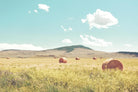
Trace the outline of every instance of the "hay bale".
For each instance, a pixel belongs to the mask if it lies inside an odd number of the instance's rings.
[[[78,57],[74,58],[77,60],[80,60],[80,58]]]
[[[59,63],[67,63],[67,59],[65,57],[61,57],[59,60]]]
[[[93,60],[96,60],[98,58],[94,57],[93,56]]]
[[[6,59],[10,59],[8,56]]]
[[[119,60],[115,60],[113,59],[108,61],[106,60],[107,61],[102,64],[102,68],[103,70],[108,69],[116,69],[123,70],[123,65]]]
[[[102,65],[102,69],[104,70],[108,68],[107,67],[108,62],[104,62]]]

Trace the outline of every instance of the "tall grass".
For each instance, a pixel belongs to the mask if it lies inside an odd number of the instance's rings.
[[[104,71],[101,69],[102,61],[104,61],[104,59],[99,59],[95,61],[91,59],[84,58],[80,60],[76,61],[75,59],[71,58],[68,59],[68,63],[66,64],[60,64],[58,63],[58,59],[48,58],[35,58],[19,59],[15,58],[9,59],[2,59],[1,57],[0,62],[0,92],[138,92],[138,59],[121,59],[122,62],[124,66],[124,70],[122,71],[116,70],[118,71],[112,70],[108,70]]]

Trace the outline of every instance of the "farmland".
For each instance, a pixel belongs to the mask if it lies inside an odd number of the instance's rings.
[[[12,58],[8,59],[4,58],[0,58],[0,92],[138,92],[138,59],[119,59],[123,64],[124,68],[123,71],[117,70],[107,70],[103,71],[101,67],[102,67],[102,64],[105,59],[100,59],[94,60],[91,58],[80,58],[80,60],[75,60],[75,58],[68,58],[68,62],[66,63],[59,63],[58,58],[54,59],[55,58],[48,58],[43,57],[41,58],[37,58],[33,57],[35,58]]]

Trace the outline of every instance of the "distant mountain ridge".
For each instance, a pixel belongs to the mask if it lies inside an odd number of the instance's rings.
[[[69,57],[73,58],[79,56],[77,57],[86,58],[98,57],[111,58],[138,58],[138,52],[117,52],[111,53],[100,51],[96,51],[88,47],[81,45],[74,45],[70,46],[65,46],[57,48],[45,50],[38,51],[26,50],[20,50],[12,49],[0,51],[0,57],[4,57],[2,58],[9,57],[21,58],[36,57]]]
[[[121,52],[117,52],[123,54],[135,55],[137,58],[138,56],[138,52],[132,52],[120,51]]]
[[[7,49],[5,50],[1,50],[4,51],[21,51],[18,49]]]

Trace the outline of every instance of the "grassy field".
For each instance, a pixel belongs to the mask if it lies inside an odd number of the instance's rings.
[[[113,70],[109,70],[105,71],[102,70],[102,64],[105,59],[100,59],[94,60],[86,58],[76,61],[73,57],[68,59],[68,63],[64,64],[60,64],[58,61],[58,57],[57,59],[49,58],[9,58],[11,59],[0,58],[0,92],[138,92],[138,59],[118,59],[123,63],[124,69],[123,71],[116,70],[118,71]]]

